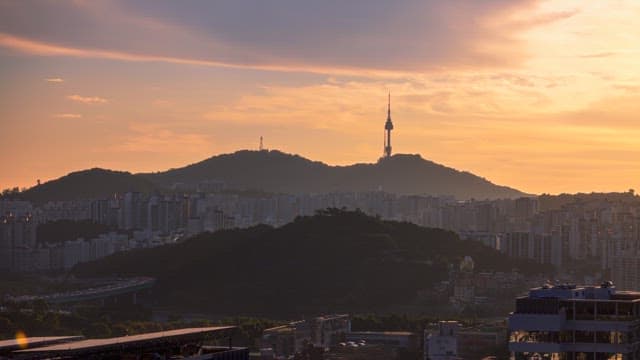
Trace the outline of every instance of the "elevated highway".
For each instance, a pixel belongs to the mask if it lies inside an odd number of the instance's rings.
[[[155,283],[156,279],[148,277],[138,277],[126,279],[118,279],[109,284],[95,287],[78,290],[42,295],[33,295],[11,296],[7,297],[9,301],[21,303],[22,302],[31,302],[40,300],[50,304],[60,304],[89,301],[98,300],[114,297],[126,294],[135,294],[140,291],[150,289]]]

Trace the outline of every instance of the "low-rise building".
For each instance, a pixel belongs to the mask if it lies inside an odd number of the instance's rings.
[[[265,352],[273,352],[277,358],[286,358],[300,352],[306,347],[310,345],[314,347],[325,349],[332,347],[344,340],[346,335],[351,331],[351,322],[348,314],[322,316],[307,320],[292,322],[288,324],[281,326],[264,330],[261,342]]]
[[[448,360],[457,359],[458,349],[457,335],[459,327],[459,323],[456,321],[440,321],[438,324],[438,331],[432,334],[425,330],[424,339],[424,360]]]

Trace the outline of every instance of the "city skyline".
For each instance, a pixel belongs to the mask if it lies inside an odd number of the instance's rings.
[[[0,166],[0,187],[31,186],[85,168],[99,167],[136,172],[158,171],[181,166],[240,149],[257,149],[260,136],[264,136],[265,146],[335,165],[375,161],[381,156],[381,139],[389,89],[394,94],[394,153],[419,153],[426,159],[485,177],[496,184],[507,185],[529,193],[624,191],[635,188],[640,169],[635,163],[640,129],[636,124],[640,71],[635,68],[640,48],[633,39],[640,6],[632,1],[596,2],[571,1],[493,0],[484,2],[446,1],[368,2],[303,4],[294,1],[260,2],[196,2],[184,7],[168,2],[0,2],[0,149],[6,156]]]

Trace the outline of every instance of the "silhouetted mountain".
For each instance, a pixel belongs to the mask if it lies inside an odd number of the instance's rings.
[[[89,199],[94,198],[105,198],[111,196],[115,193],[121,193],[129,191],[148,192],[155,190],[155,185],[149,180],[143,177],[124,172],[94,168],[89,170],[74,172],[62,177],[31,188],[21,193],[16,196],[22,199],[40,203],[48,201],[61,200]]]
[[[272,192],[295,193],[346,191],[368,191],[381,189],[389,193],[410,194],[451,195],[461,199],[513,198],[527,195],[519,191],[508,187],[495,185],[487,180],[467,172],[463,172],[428,161],[417,155],[396,155],[373,164],[358,164],[347,166],[330,166],[320,162],[315,162],[296,155],[285,154],[279,151],[244,151],[221,155],[182,168],[151,174],[140,174],[166,187],[176,183],[194,184],[208,180],[224,180],[231,188],[242,189],[254,189]]]
[[[214,180],[224,181],[230,189],[285,193],[318,193],[338,191],[367,191],[382,190],[390,193],[407,194],[452,195],[459,199],[480,199],[513,198],[527,195],[517,190],[504,186],[499,186],[468,172],[462,172],[424,159],[417,155],[396,155],[373,163],[344,166],[333,166],[278,151],[252,151],[244,150],[229,154],[219,155],[185,167],[156,173],[134,174],[97,168],[72,173],[11,196],[39,203],[52,200],[69,200],[89,198],[102,198],[129,191],[148,192],[162,188],[169,188],[178,183],[195,185],[203,181]]]
[[[450,265],[456,266],[465,255],[473,256],[477,271],[510,271],[517,267],[526,275],[549,269],[527,260],[515,260],[477,242],[460,240],[454,232],[369,217],[360,212],[329,209],[311,217],[301,217],[289,224],[275,229],[265,225],[241,230],[231,230],[202,234],[178,244],[119,253],[95,262],[80,264],[73,271],[80,276],[154,276],[158,281],[153,290],[154,299],[162,306],[171,306],[192,311],[245,314],[299,314],[334,311],[374,311],[387,309],[395,305],[412,303],[420,290],[430,289],[435,282],[447,279]]]

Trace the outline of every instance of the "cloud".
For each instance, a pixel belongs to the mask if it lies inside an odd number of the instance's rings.
[[[199,133],[182,132],[166,128],[156,124],[140,123],[133,123],[129,125],[129,132],[125,139],[110,148],[111,150],[119,152],[137,152],[160,153],[205,153],[210,150],[211,145],[211,141],[206,135]]]
[[[69,113],[62,113],[60,114],[55,114],[54,116],[55,118],[74,119],[82,118],[82,116],[81,114]]]
[[[596,53],[579,55],[580,58],[602,58],[614,56],[617,54],[614,52],[598,52],[600,53]]]
[[[542,26],[564,20],[571,18],[580,13],[580,9],[572,9],[574,10],[558,11],[554,11],[531,15],[532,14],[523,14],[527,18],[513,20],[512,25],[515,26],[526,29],[535,27]]]
[[[46,83],[47,82],[54,83],[61,83],[65,81],[61,78],[45,78]]]
[[[188,65],[257,70],[284,72],[303,72],[325,74],[331,74],[365,76],[403,76],[407,73],[370,69],[318,67],[301,65],[251,65],[228,63],[223,62],[188,58],[147,55],[106,50],[75,48],[40,42],[28,39],[20,38],[7,34],[0,33],[0,45],[8,48],[35,55],[46,56],[65,56],[81,58],[93,58],[135,62],[153,62]]]
[[[326,1],[310,3],[296,0],[275,0],[268,3],[258,0],[237,1],[224,0],[213,3],[196,3],[186,7],[167,1],[155,1],[151,7],[148,3],[120,3],[128,13],[161,19],[166,23],[206,36],[217,44],[225,45],[222,57],[239,61],[267,63],[310,64],[317,66],[363,67],[376,69],[424,71],[442,66],[475,68],[517,63],[521,61],[523,53],[518,50],[525,44],[516,38],[512,23],[490,21],[497,17],[511,16],[514,12],[530,14],[539,1],[533,0],[486,0],[481,2],[460,0],[407,0],[400,2],[390,2],[383,0]]]
[[[129,61],[148,61],[178,64],[278,71],[357,75],[366,70],[370,72],[404,72],[436,70],[442,68],[481,68],[521,64],[527,55],[524,49],[527,43],[517,36],[528,28],[571,15],[563,12],[546,14],[535,12],[539,0],[492,0],[476,1],[454,0],[408,0],[400,2],[381,0],[325,1],[309,3],[296,0],[274,0],[268,3],[260,0],[231,1],[223,0],[212,2],[193,2],[187,6],[169,1],[137,2],[93,2],[78,6],[68,3],[16,3],[0,4],[0,45],[37,55],[85,57]],[[494,20],[509,18],[515,14],[524,14],[520,18],[536,18],[533,23],[514,26],[513,22]],[[28,17],[32,21],[18,21]]]
[[[173,101],[165,99],[155,99],[151,104],[155,107],[161,107],[165,108],[174,106],[175,104]]]
[[[264,86],[253,92],[247,92],[235,100],[219,104],[203,113],[203,118],[214,121],[260,125],[269,124],[282,126],[294,124],[312,129],[322,128],[355,134],[377,128],[366,119],[376,119],[386,113],[386,92],[391,89],[393,110],[403,111],[399,116],[404,128],[411,127],[411,131],[419,131],[432,124],[431,121],[455,123],[463,123],[470,117],[505,119],[517,117],[518,114],[554,110],[553,98],[548,89],[549,84],[561,82],[553,77],[511,72],[500,73],[488,72],[449,72],[444,75],[421,75],[395,79],[371,79],[343,80],[332,78],[323,83],[295,86]]]
[[[67,98],[74,101],[79,102],[86,104],[103,104],[108,102],[108,100],[104,98],[98,97],[86,97],[78,95],[68,95]]]
[[[73,82],[84,86],[62,94],[105,95],[113,104],[99,111],[110,120],[95,128],[95,117],[74,132],[75,146],[89,137],[85,129],[99,135],[105,158],[125,159],[133,167],[148,167],[152,158],[172,165],[251,144],[264,134],[268,146],[307,154],[313,158],[337,164],[372,159],[380,155],[382,129],[386,115],[386,92],[391,88],[395,151],[413,153],[531,191],[558,191],[557,173],[567,177],[566,186],[578,190],[593,190],[639,179],[640,169],[633,165],[638,153],[637,103],[640,99],[637,41],[633,38],[640,9],[633,0],[606,7],[602,2],[523,0],[406,0],[395,2],[376,0],[301,2],[297,0],[221,0],[183,4],[160,0],[85,2],[80,6],[61,1],[0,2],[0,56],[6,55],[7,71],[30,77],[35,73],[56,76],[51,67],[76,69]],[[25,91],[10,91],[9,103],[33,105],[4,107],[22,119],[37,118],[26,111],[50,109],[42,119],[62,111],[87,111],[88,105],[67,103],[70,108],[56,108],[59,97],[53,92],[45,99]],[[137,122],[155,124],[157,128],[129,128],[133,116]],[[61,57],[46,59],[32,59],[33,55]],[[37,107],[49,99],[51,106]],[[78,59],[96,59],[113,61],[83,61]],[[161,151],[163,156],[148,156]]]

